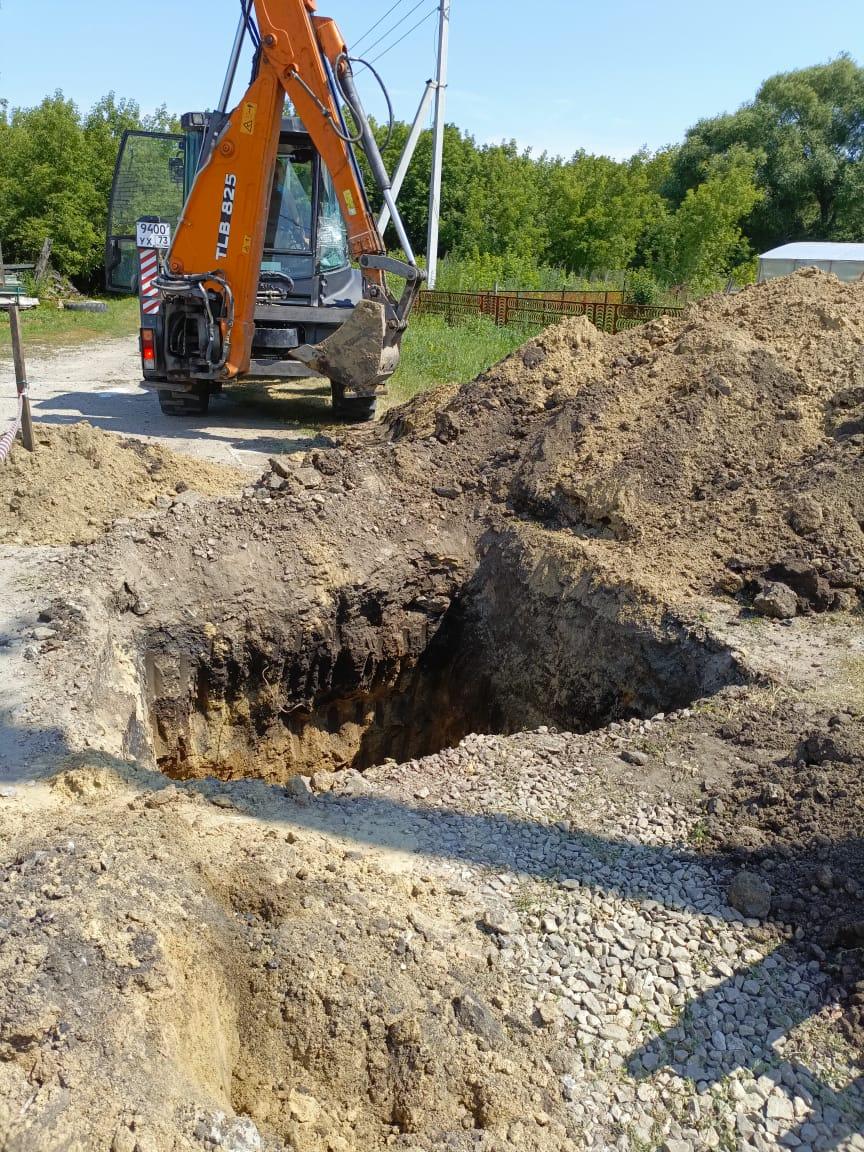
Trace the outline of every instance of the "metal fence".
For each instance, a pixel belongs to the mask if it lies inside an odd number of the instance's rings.
[[[680,314],[683,308],[675,307],[630,304],[622,302],[620,292],[544,293],[534,292],[486,293],[422,291],[415,309],[421,314],[443,316],[450,324],[478,315],[487,315],[497,325],[520,324],[546,326],[565,317],[586,316],[596,327],[612,334],[662,316]]]

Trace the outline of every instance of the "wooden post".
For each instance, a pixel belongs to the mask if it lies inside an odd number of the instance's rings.
[[[52,248],[52,240],[49,238],[45,238],[41,251],[36,263],[34,274],[34,279],[37,284],[41,281],[46,271]]]
[[[23,446],[32,453],[35,449],[25,364],[22,344],[19,309],[17,303],[9,303],[8,308],[10,324],[14,367],[18,397],[22,397],[21,433]]]

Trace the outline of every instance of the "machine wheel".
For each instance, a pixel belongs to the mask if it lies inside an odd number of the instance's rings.
[[[377,398],[373,396],[346,396],[344,386],[331,383],[332,406],[334,414],[338,419],[353,423],[361,423],[373,420],[375,416]]]
[[[206,414],[209,408],[210,394],[210,389],[205,386],[188,391],[165,389],[158,389],[159,406],[164,414],[175,416],[196,416]]]

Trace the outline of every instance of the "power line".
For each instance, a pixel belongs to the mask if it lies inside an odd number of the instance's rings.
[[[365,33],[354,41],[352,45],[352,49],[356,48],[364,40],[378,27],[386,20],[388,16],[398,8],[406,0],[396,0],[396,3],[391,6]]]
[[[371,60],[370,63],[375,63],[410,36],[413,32],[439,11],[437,5],[400,37]]]
[[[376,40],[364,49],[366,53],[370,52],[378,45],[385,40],[413,14],[429,0],[419,0],[405,14]]]

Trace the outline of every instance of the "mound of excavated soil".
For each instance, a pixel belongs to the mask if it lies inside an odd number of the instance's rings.
[[[712,592],[767,594],[764,613],[780,616],[791,601],[769,585],[785,581],[798,595],[798,610],[853,607],[864,583],[864,286],[847,285],[813,269],[795,276],[703,302],[679,318],[664,318],[613,338],[593,331],[584,319],[569,320],[550,330],[464,389],[438,417],[439,438],[476,440],[469,428],[486,407],[506,406],[513,419],[509,434],[523,441],[512,455],[514,480],[505,492],[518,512],[578,539],[582,555],[620,579],[630,579],[665,600]]]
[[[160,446],[128,438],[120,438],[83,422],[68,426],[36,425],[36,453],[30,454],[17,444],[6,466],[0,466],[0,508],[5,513],[0,519],[0,542],[15,544],[50,544],[87,543],[93,540],[115,519],[152,505],[157,496],[189,489],[210,495],[238,490],[246,478],[240,470],[181,457]]]

